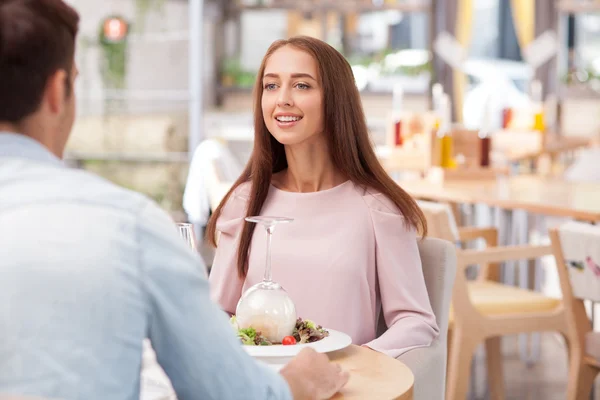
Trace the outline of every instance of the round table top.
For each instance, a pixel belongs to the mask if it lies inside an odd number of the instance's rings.
[[[350,373],[350,380],[340,393],[336,394],[332,399],[342,399],[346,400],[355,399],[386,400],[413,400],[413,393],[414,377],[410,369],[403,363],[386,355],[364,347],[352,345],[344,349],[327,354],[331,361],[339,364]]]

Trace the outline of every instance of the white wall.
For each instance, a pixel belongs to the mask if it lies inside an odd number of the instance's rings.
[[[80,71],[80,78],[78,82],[79,109],[81,114],[101,114],[103,110],[103,99],[104,89],[99,67],[103,56],[102,49],[95,45],[87,46],[83,43],[96,41],[100,24],[105,17],[116,14],[137,25],[133,27],[129,48],[128,57],[127,89],[137,93],[136,99],[127,102],[127,112],[150,112],[160,110],[188,110],[185,98],[176,100],[166,95],[153,98],[138,95],[140,91],[156,90],[163,91],[179,91],[184,95],[188,88],[188,41],[185,33],[189,30],[188,3],[185,1],[168,0],[161,9],[150,11],[143,22],[143,31],[137,18],[134,0],[67,0],[80,14],[81,20],[77,59]],[[205,16],[204,31],[204,57],[205,61],[203,73],[205,84],[205,98],[211,98],[214,89],[213,50],[213,19],[210,14]],[[166,40],[166,38],[178,36],[178,40]]]
[[[185,98],[177,100],[165,93],[156,98],[140,95],[140,91],[167,91],[185,96],[188,88],[188,41],[184,33],[189,30],[188,2],[184,0],[167,0],[161,10],[150,11],[146,18],[142,32],[134,27],[129,46],[127,89],[137,94],[136,99],[127,101],[122,111],[126,113],[139,113],[161,111],[187,111],[187,102]],[[100,63],[104,54],[98,46],[85,46],[84,42],[96,42],[101,21],[106,17],[116,14],[136,23],[135,0],[66,0],[78,10],[81,16],[81,30],[77,57],[80,73],[77,89],[80,114],[104,114],[104,88],[100,73]],[[287,36],[287,12],[282,10],[267,11],[244,11],[241,20],[241,64],[245,69],[256,70],[269,45],[274,41]],[[207,101],[214,98],[213,94],[216,87],[213,57],[215,24],[219,22],[214,13],[214,7],[206,6],[205,10],[204,31],[204,94],[207,108],[212,107]],[[381,49],[387,41],[387,25],[382,20],[389,21],[403,16],[394,12],[366,14],[360,19],[360,30],[365,36],[363,43],[366,48]],[[225,48],[226,54],[231,54],[236,39],[234,26],[227,26]],[[182,32],[181,39],[167,42],[164,38]],[[141,39],[148,36],[161,37],[161,41]]]
[[[241,49],[241,57],[240,61],[243,68],[251,70],[257,70],[263,57],[271,43],[279,39],[283,39],[287,37],[287,11],[247,11],[242,14],[241,19],[242,38]]]

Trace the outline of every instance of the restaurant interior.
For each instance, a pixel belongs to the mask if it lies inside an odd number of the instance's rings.
[[[95,173],[121,186],[145,194],[170,213],[176,222],[193,226],[192,248],[200,253],[210,273],[215,253],[205,234],[208,220],[245,167],[254,146],[253,89],[262,58],[273,41],[300,35],[315,37],[336,48],[350,64],[360,95],[373,148],[381,165],[400,187],[416,200],[427,220],[428,235],[419,245],[428,294],[441,332],[435,344],[415,357],[408,352],[396,359],[369,361],[353,358],[341,363],[352,371],[349,386],[334,398],[448,400],[479,399],[600,399],[600,388],[594,390],[594,379],[600,369],[600,320],[596,303],[600,297],[600,193],[600,0],[102,0],[67,0],[83,18],[76,56],[78,67],[78,116],[65,156],[68,165]],[[150,351],[144,356],[143,399],[176,399],[168,379]]]

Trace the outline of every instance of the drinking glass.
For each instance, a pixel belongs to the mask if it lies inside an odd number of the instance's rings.
[[[197,251],[196,237],[194,232],[193,225],[189,223],[177,223],[178,230],[181,237],[192,250]]]
[[[194,253],[199,254],[197,247],[196,237],[194,231],[193,225],[189,223],[176,223],[178,230],[181,237]],[[208,277],[208,273],[204,267],[203,269],[203,273],[205,277]]]
[[[295,306],[288,294],[280,284],[272,280],[271,251],[272,236],[276,225],[292,222],[292,218],[279,217],[255,216],[246,218],[246,221],[262,225],[266,232],[267,238],[265,266],[263,280],[246,291],[238,302],[236,310],[236,318],[239,328],[245,328],[252,327],[268,340],[274,343],[280,343],[284,337],[292,334],[295,326],[297,317]]]

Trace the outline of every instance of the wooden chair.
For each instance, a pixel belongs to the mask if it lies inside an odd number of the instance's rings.
[[[588,400],[594,380],[600,371],[600,332],[594,332],[585,310],[584,300],[600,301],[600,234],[600,227],[583,223],[569,222],[559,228],[550,231],[550,235],[557,266],[566,314],[567,332],[566,339],[569,345],[569,372],[567,390],[567,400]]]
[[[457,250],[457,273],[453,293],[449,332],[449,352],[446,395],[446,400],[464,400],[467,395],[472,357],[479,344],[485,343],[488,380],[490,388],[491,399],[504,399],[504,392],[500,336],[515,334],[546,331],[556,331],[566,334],[565,312],[561,301],[530,290],[509,286],[498,282],[498,262],[538,258],[552,253],[552,246],[513,246],[497,247],[497,232],[495,228],[457,228],[450,207],[446,204],[418,201],[426,217],[431,235],[447,239],[455,243],[483,238],[487,245],[484,249]],[[467,267],[478,264],[480,268],[476,280],[468,280],[466,276]]]

